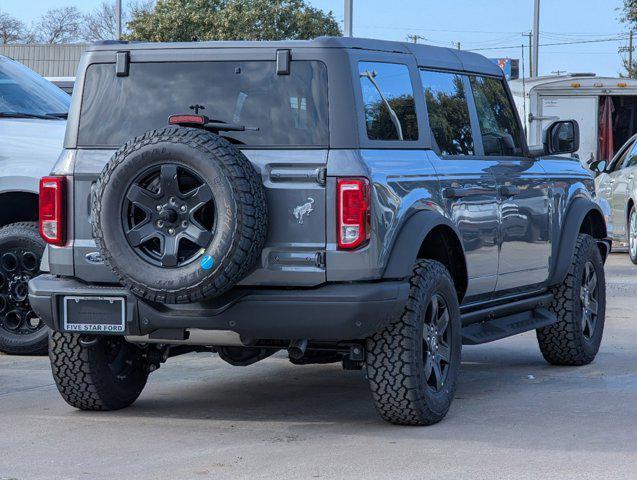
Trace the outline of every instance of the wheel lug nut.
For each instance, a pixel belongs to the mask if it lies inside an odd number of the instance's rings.
[[[173,228],[169,228],[168,231],[169,234],[172,235],[176,232],[175,231]]]
[[[185,228],[188,226],[188,222],[184,220],[182,223],[182,227]]]
[[[181,213],[182,212],[186,212],[187,210],[187,209],[186,205],[182,205],[180,208]]]
[[[161,211],[162,207],[161,205],[157,205],[156,208],[157,211]]]
[[[162,228],[164,226],[164,222],[162,220],[158,220],[156,223],[157,227]]]
[[[169,200],[170,203],[175,203],[175,199],[174,197],[170,197]]]

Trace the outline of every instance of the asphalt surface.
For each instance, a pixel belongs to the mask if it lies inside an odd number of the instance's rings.
[[[272,358],[247,368],[232,367],[207,353],[174,358],[151,376],[147,388],[134,406],[120,412],[92,413],[76,411],[62,402],[52,381],[47,359],[0,356],[0,479],[132,479],[378,479],[608,479],[637,478],[637,270],[624,255],[612,255],[607,267],[608,297],[606,332],[599,356],[592,365],[579,368],[551,367],[541,359],[533,332],[487,345],[465,348],[459,390],[448,417],[434,427],[398,427],[385,424],[376,416],[362,372],[341,371],[336,365],[294,367],[283,358]]]

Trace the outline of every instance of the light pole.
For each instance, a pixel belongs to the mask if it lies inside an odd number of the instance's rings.
[[[121,40],[122,34],[122,1],[120,0],[116,0],[115,14],[116,24],[116,28],[117,40]]]
[[[345,0],[344,7],[344,37],[353,37],[353,0]]]
[[[533,50],[531,70],[531,77],[537,77],[539,74],[539,36],[540,14],[540,0],[534,0],[534,12],[533,35]]]

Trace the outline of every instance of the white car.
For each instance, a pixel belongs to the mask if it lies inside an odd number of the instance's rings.
[[[633,263],[637,264],[637,209],[635,205],[637,198],[637,134],[629,139],[610,162],[600,161],[591,163],[591,167],[599,173],[596,179],[596,186],[598,201],[606,218],[607,224],[608,236],[615,242],[627,244],[630,258]]]
[[[71,97],[60,89],[22,64],[6,57],[0,56],[0,351],[15,354],[27,354],[42,353],[47,350],[48,330],[29,306],[27,285],[30,278],[38,274],[44,246],[37,227],[40,178],[49,174],[61,151],[66,125],[66,119]]]

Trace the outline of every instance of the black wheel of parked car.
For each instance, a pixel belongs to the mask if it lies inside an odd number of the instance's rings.
[[[11,224],[0,229],[0,351],[11,354],[45,354],[47,350],[48,330],[44,324],[31,308],[28,301],[28,281],[39,274],[41,258],[45,247],[45,243],[39,234],[37,224],[29,222]]]
[[[637,264],[637,209],[633,206],[632,206],[629,214],[628,225],[629,253],[629,257],[633,264]]]
[[[149,372],[144,350],[136,345],[129,343],[121,336],[113,336],[89,337],[78,334],[51,332],[49,344],[49,353],[54,380],[61,395],[68,404],[78,409],[104,411],[124,408],[132,404],[140,395],[146,383]]]
[[[366,341],[366,363],[367,375],[377,410],[387,422],[404,425],[431,425],[443,419],[451,405],[455,390],[460,366],[462,342],[459,306],[456,289],[446,268],[437,261],[421,260],[416,263],[410,280],[411,288],[408,301],[400,317],[384,330]]]
[[[265,195],[259,174],[240,150],[223,138],[206,131],[188,128],[172,127],[149,132],[129,142],[114,155],[102,172],[97,185],[93,208],[95,238],[107,262],[123,284],[139,296],[162,303],[185,303],[219,295],[237,283],[257,262],[264,244],[267,227],[267,217]]]
[[[584,365],[593,361],[599,349],[604,330],[606,296],[603,260],[595,240],[588,235],[580,234],[577,241],[572,263],[563,283],[553,288],[554,299],[549,308],[557,317],[557,322],[549,326],[537,330],[537,337],[542,354],[549,363],[557,365]]]

